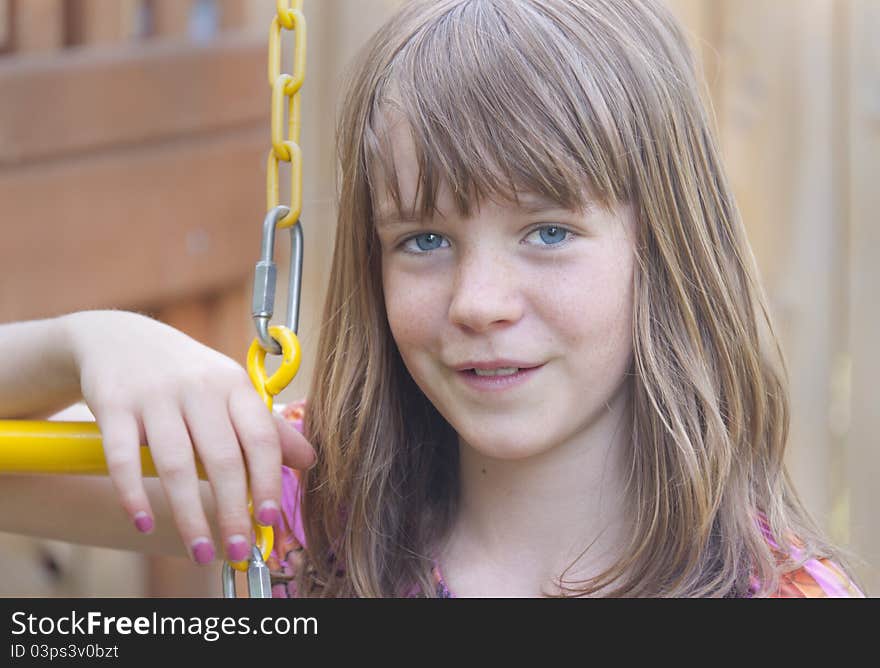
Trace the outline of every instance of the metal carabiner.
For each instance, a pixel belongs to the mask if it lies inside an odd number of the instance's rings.
[[[252,551],[247,570],[248,594],[249,598],[272,598],[270,571],[258,547],[252,545]],[[228,561],[223,564],[222,582],[224,598],[237,598],[235,576],[235,570]]]
[[[260,260],[256,263],[252,305],[252,313],[260,345],[266,352],[277,355],[282,353],[281,345],[268,333],[269,323],[274,311],[276,280],[276,267],[273,260],[276,228],[279,221],[290,212],[287,206],[279,205],[268,211],[263,223],[261,254]],[[286,327],[296,334],[298,327],[301,283],[302,277],[302,254],[303,244],[302,227],[299,220],[290,228],[291,240],[291,250],[287,302],[287,316]]]

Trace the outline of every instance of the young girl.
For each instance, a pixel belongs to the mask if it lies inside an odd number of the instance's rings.
[[[788,413],[784,375],[752,258],[700,96],[693,58],[672,15],[656,0],[416,0],[408,3],[370,40],[354,71],[339,123],[341,182],[337,238],[315,369],[307,399],[284,410],[308,441],[269,417],[238,366],[165,326],[134,314],[95,311],[0,328],[5,364],[0,373],[0,406],[10,418],[69,403],[81,392],[102,428],[112,481],[131,520],[154,535],[139,538],[122,524],[100,537],[87,511],[109,497],[108,480],[67,480],[74,501],[46,508],[44,478],[6,478],[2,505],[15,498],[17,512],[0,511],[0,528],[147,550],[179,545],[161,514],[171,509],[184,544],[197,562],[214,557],[208,518],[216,516],[228,558],[240,558],[249,542],[245,481],[248,476],[258,519],[276,528],[276,594],[312,596],[859,596],[836,551],[810,521],[783,469]],[[145,493],[135,455],[138,438],[149,441],[166,495]],[[205,462],[218,509],[199,497],[192,451]],[[145,341],[134,357],[127,345]]]

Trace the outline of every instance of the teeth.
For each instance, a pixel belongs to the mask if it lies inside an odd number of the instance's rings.
[[[503,376],[515,374],[519,369],[517,368],[510,367],[508,368],[501,368],[493,370],[487,370],[473,369],[477,376],[498,376],[503,375]]]

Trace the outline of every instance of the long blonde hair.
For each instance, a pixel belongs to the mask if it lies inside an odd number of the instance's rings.
[[[378,242],[373,226],[374,189],[386,186],[401,205],[383,117],[392,108],[408,122],[418,152],[420,210],[433,212],[439,180],[447,183],[462,216],[484,197],[526,191],[540,193],[574,209],[585,205],[586,192],[601,206],[631,201],[638,215],[633,314],[629,499],[634,510],[635,530],[624,560],[588,582],[559,582],[572,596],[602,592],[624,596],[726,596],[765,593],[775,590],[780,566],[764,532],[786,553],[794,539],[803,558],[837,555],[810,520],[785,473],[783,458],[789,420],[785,373],[740,217],[722,168],[692,54],[672,14],[656,0],[417,0],[407,3],[371,38],[355,65],[338,122],[340,182],[337,236],[305,426],[320,463],[303,477],[308,567],[300,572],[300,593],[329,596],[402,596],[415,587],[433,596],[431,549],[449,530],[459,494],[456,433],[418,388],[403,365],[386,320]],[[384,184],[370,182],[380,172]]]

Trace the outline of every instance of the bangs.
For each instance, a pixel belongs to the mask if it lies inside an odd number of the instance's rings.
[[[374,207],[379,187],[385,190],[399,211],[430,218],[435,212],[440,181],[447,185],[459,215],[466,216],[485,198],[519,203],[518,193],[536,194],[575,211],[594,205],[606,207],[629,199],[629,172],[612,107],[599,92],[610,87],[596,78],[600,71],[611,71],[572,32],[568,31],[559,10],[527,1],[478,0],[452,3],[409,36],[382,75],[366,123],[363,149]],[[401,120],[411,131],[418,171],[414,202],[402,202],[398,172],[393,157],[390,121]]]

